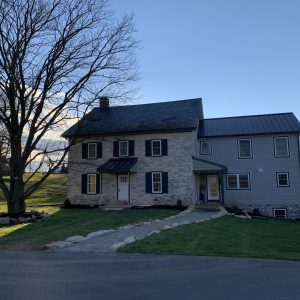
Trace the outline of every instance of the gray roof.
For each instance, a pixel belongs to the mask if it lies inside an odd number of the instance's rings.
[[[106,108],[95,108],[76,124],[63,133],[62,137],[103,135],[116,134],[151,132],[187,131],[197,128],[199,119],[203,118],[202,107],[202,102],[200,98],[198,99],[183,100],[175,101],[136,105],[118,106]]]
[[[285,133],[300,132],[300,124],[299,122],[293,113],[281,113],[277,114],[258,115],[222,118],[208,119],[200,120],[199,126],[198,137],[213,137],[230,136],[253,135],[266,134]]]
[[[135,171],[133,168],[137,162],[137,158],[112,158],[114,159],[110,159],[107,161],[97,169],[97,172],[103,173],[130,172]]]

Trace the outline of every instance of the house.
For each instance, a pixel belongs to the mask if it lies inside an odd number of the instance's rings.
[[[300,124],[293,113],[288,113],[209,119],[204,119],[201,99],[196,99],[146,104],[110,107],[108,98],[102,97],[99,108],[95,108],[81,120],[66,131],[62,137],[75,140],[69,151],[68,198],[72,204],[102,205],[107,204],[128,204],[140,206],[157,205],[175,205],[180,202],[184,205],[209,202],[222,204],[226,206],[237,206],[247,211],[255,209],[266,215],[279,217],[300,218],[300,150],[299,143]]]

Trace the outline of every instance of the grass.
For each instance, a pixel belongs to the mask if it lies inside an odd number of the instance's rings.
[[[293,260],[300,260],[300,222],[288,220],[274,220],[242,219],[226,216],[219,219],[212,220],[207,222],[183,226],[153,235],[143,240],[137,241],[119,250],[120,252],[139,253],[167,254],[190,255],[218,256],[239,257],[267,258]]]
[[[164,218],[177,213],[175,210],[155,209],[146,209],[115,211],[104,211],[100,209],[63,209],[58,205],[63,203],[66,198],[66,186],[67,176],[56,174],[49,177],[41,187],[26,201],[27,205],[27,210],[33,210],[44,211],[52,215],[49,219],[39,222],[17,225],[6,227],[0,227],[0,249],[14,249],[18,250],[25,249],[41,249],[45,244],[59,240],[63,240],[70,236],[77,235],[85,235],[93,231],[104,229],[115,228],[127,224],[145,221],[151,219]],[[0,192],[0,212],[6,212],[6,206],[3,195]],[[38,179],[34,177],[34,182]],[[40,206],[41,204],[47,206]]]
[[[46,205],[53,204],[63,204],[64,200],[66,200],[67,190],[67,175],[59,174],[53,174],[45,181],[39,189],[26,200],[26,203],[28,207],[44,204]],[[2,192],[0,189],[0,211],[2,212],[6,210],[5,205],[5,200]],[[30,185],[35,182],[42,176],[38,174],[30,181]],[[7,183],[9,178],[6,178]]]
[[[93,231],[105,229],[115,228],[124,225],[139,222],[146,221],[150,219],[164,218],[177,213],[175,210],[155,209],[142,209],[118,211],[104,211],[100,209],[62,209],[51,207],[42,209],[51,214],[50,218],[41,222],[32,223],[0,228],[0,249],[41,249],[44,245],[53,241],[63,240],[70,236],[79,235],[85,235]]]

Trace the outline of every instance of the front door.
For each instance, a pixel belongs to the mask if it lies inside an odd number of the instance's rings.
[[[118,200],[127,201],[128,201],[129,197],[129,176],[124,174],[125,175],[118,175]]]
[[[207,178],[208,197],[208,201],[212,200],[213,201],[220,200],[219,193],[219,179],[218,175],[208,175]]]

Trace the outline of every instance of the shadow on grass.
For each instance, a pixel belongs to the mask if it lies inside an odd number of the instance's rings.
[[[104,229],[116,228],[123,225],[145,221],[151,219],[164,218],[177,213],[178,211],[163,209],[132,210],[116,211],[104,211],[101,209],[57,209],[51,207],[52,210],[50,218],[37,222],[0,228],[0,249],[28,250],[37,249],[42,249],[44,245],[54,241],[63,240],[70,236],[79,235],[85,235],[93,231]]]

